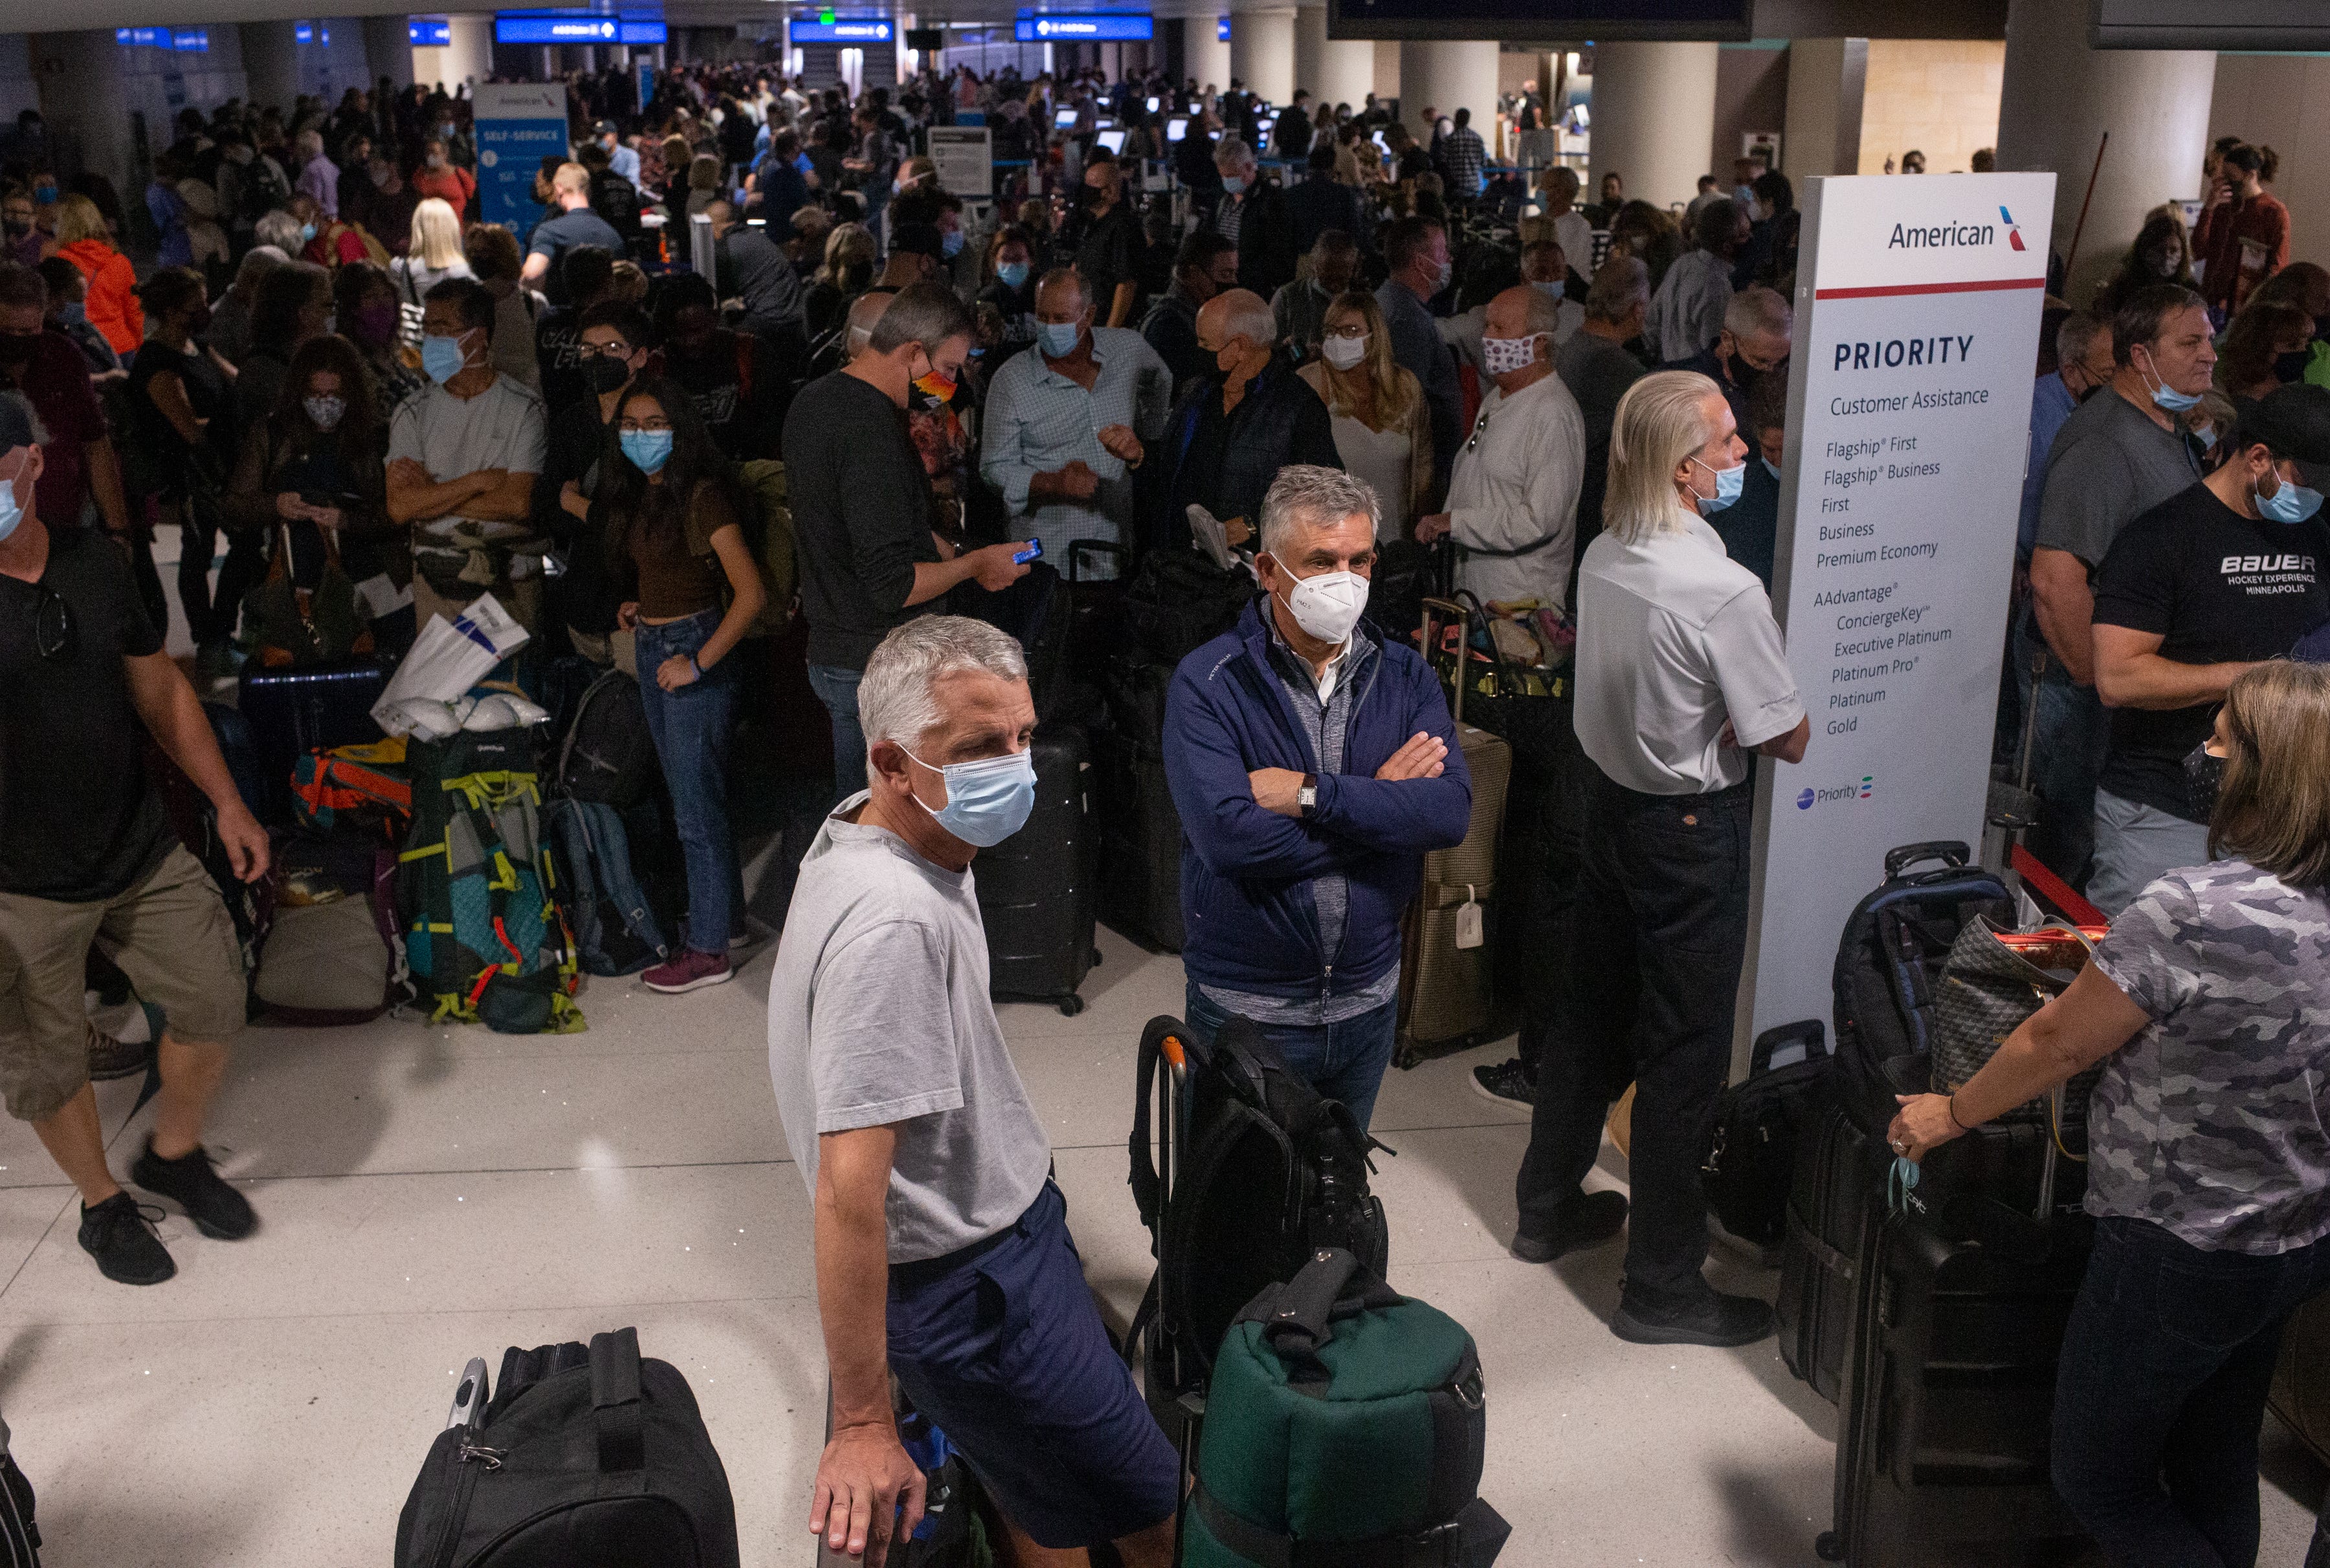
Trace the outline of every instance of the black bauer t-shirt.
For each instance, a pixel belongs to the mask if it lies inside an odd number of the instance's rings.
[[[0,891],[76,903],[111,898],[141,882],[175,842],[159,798],[147,779],[143,760],[144,726],[133,704],[122,659],[154,654],[163,646],[114,547],[93,529],[52,531],[49,558],[40,585],[0,574]],[[42,658],[34,628],[47,589],[65,602],[72,623],[72,638],[60,658]]]
[[[2302,635],[2329,614],[2330,525],[2319,515],[2299,525],[2244,517],[2226,505],[2203,484],[2195,484],[2130,521],[2113,543],[2096,573],[2094,621],[2163,636],[2160,656],[2185,665],[2257,660],[2286,656]],[[2171,710],[2113,709],[2110,747],[2098,785],[2114,795],[2192,820],[2204,820],[2188,800],[2182,760],[2212,732],[2217,702]]]

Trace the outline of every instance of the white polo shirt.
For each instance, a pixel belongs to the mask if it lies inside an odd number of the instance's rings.
[[[1640,793],[1666,796],[1713,792],[1749,778],[1752,748],[1789,732],[1805,715],[1767,598],[1757,576],[1729,558],[1719,536],[1701,517],[1687,516],[1633,544],[1606,531],[1591,543],[1582,561],[1577,616],[1575,728],[1583,751],[1615,783]],[[1731,723],[1738,744],[1720,744],[1726,721]]]

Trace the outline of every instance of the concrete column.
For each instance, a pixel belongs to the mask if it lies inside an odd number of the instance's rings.
[[[1710,43],[1627,43],[1596,44],[1591,99],[1591,152],[1586,191],[1598,192],[1604,174],[1619,173],[1628,199],[1645,199],[1662,207],[1692,198],[1712,146],[1719,46]]]
[[[1858,38],[1801,38],[1789,43],[1786,108],[1781,150],[1782,169],[1792,178],[1855,174],[1858,170],[1869,41]]]
[[[2058,175],[2051,244],[2059,256],[2069,250],[2102,135],[2110,136],[2065,294],[2082,307],[2119,260],[2146,212],[2166,198],[2197,191],[2214,89],[2216,57],[2212,52],[2089,50],[2085,10],[2063,11],[2050,0],[2013,0],[2009,13],[1998,142],[2000,171],[2052,169]]]
[[[1230,75],[1244,81],[1247,90],[1275,106],[1290,101],[1295,86],[1295,12],[1289,10],[1242,11],[1233,14],[1230,49]]]
[[[1395,100],[1401,97],[1401,46],[1397,41],[1379,40],[1372,42],[1373,61],[1373,91],[1379,99]]]
[[[1209,85],[1218,91],[1227,90],[1232,76],[1232,44],[1218,40],[1217,14],[1209,13],[1184,17],[1184,41],[1185,75],[1197,82],[1200,92]]]
[[[369,63],[368,92],[376,90],[379,78],[387,77],[398,90],[411,85],[413,80],[413,55],[407,15],[395,14],[370,16],[362,19],[364,43]]]
[[[140,188],[134,181],[131,107],[118,46],[109,30],[33,35],[29,55],[38,82],[39,107],[55,147],[77,151],[81,167],[107,175],[127,201]]]
[[[1493,138],[1498,93],[1498,45],[1494,41],[1402,42],[1399,45],[1400,118],[1419,138],[1428,142],[1431,128],[1421,120],[1422,110],[1430,106],[1447,118],[1460,106],[1472,109],[1473,128],[1487,145]]]
[[[1375,89],[1375,43],[1365,40],[1332,40],[1327,37],[1325,6],[1304,6],[1296,12],[1294,54],[1295,87],[1312,91],[1315,101],[1327,103],[1348,102],[1356,109]]]
[[[447,46],[412,50],[412,70],[413,80],[431,87],[441,83],[449,93],[455,92],[465,80],[474,84],[490,75],[493,19],[490,14],[454,15],[450,18],[450,42]]]
[[[250,102],[279,108],[288,115],[301,90],[301,64],[292,21],[241,23],[239,30]]]

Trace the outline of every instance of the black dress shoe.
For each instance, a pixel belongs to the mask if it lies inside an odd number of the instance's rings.
[[[93,1207],[82,1205],[78,1237],[80,1245],[92,1255],[104,1277],[128,1285],[153,1285],[167,1280],[175,1272],[174,1261],[153,1230],[153,1224],[130,1194],[120,1193]]]
[[[1676,1344],[1726,1347],[1750,1345],[1774,1334],[1776,1325],[1772,1307],[1757,1298],[1720,1294],[1710,1289],[1704,1297],[1679,1308],[1653,1307],[1624,1296],[1611,1321],[1612,1332],[1621,1338],[1637,1344]]]
[[[1584,1195],[1564,1208],[1550,1233],[1537,1234],[1523,1231],[1517,1233],[1511,1249],[1515,1256],[1533,1263],[1549,1262],[1573,1251],[1600,1243],[1616,1236],[1624,1228],[1629,1209],[1627,1197],[1614,1191],[1599,1191]]]
[[[237,1240],[249,1236],[259,1225],[255,1212],[242,1195],[216,1175],[208,1153],[199,1147],[178,1158],[166,1159],[155,1155],[150,1138],[131,1170],[131,1179],[137,1185],[179,1203],[202,1233],[216,1239]]]

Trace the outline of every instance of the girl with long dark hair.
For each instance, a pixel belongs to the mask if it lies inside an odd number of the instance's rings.
[[[661,378],[640,377],[622,394],[608,430],[589,531],[603,541],[616,581],[632,584],[619,611],[620,625],[635,631],[637,668],[648,722],[671,796],[688,884],[687,938],[681,951],[641,978],[649,988],[673,995],[723,982],[734,974],[728,951],[746,937],[740,874],[726,808],[725,774],[738,680],[732,655],[764,604],[765,591],[744,526],[752,504],[685,389]]]
[[[339,335],[312,337],[293,354],[275,407],[246,433],[228,490],[224,509],[231,526],[271,540],[279,525],[289,537],[293,586],[312,590],[322,577],[327,540],[340,553],[343,569],[355,582],[384,572],[401,584],[410,581],[410,556],[386,515],[383,437],[371,378],[359,351]]]

